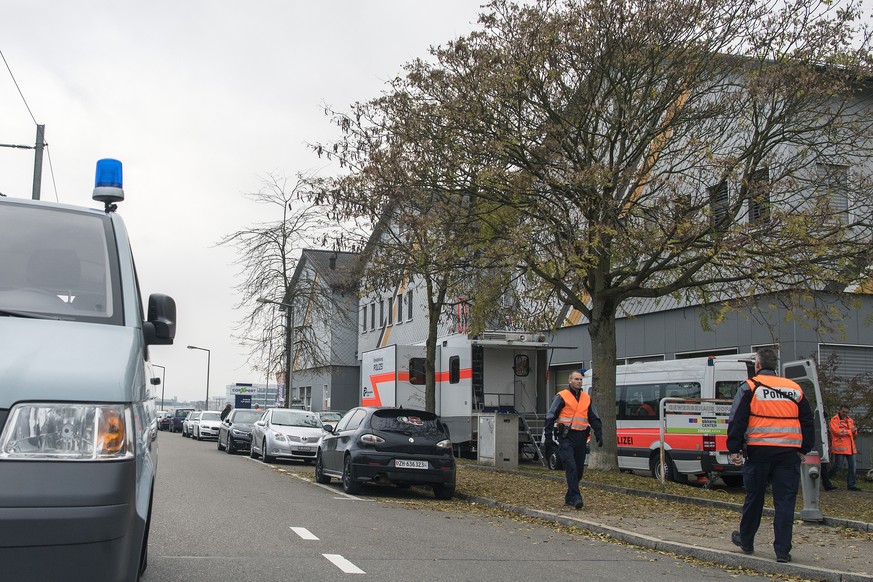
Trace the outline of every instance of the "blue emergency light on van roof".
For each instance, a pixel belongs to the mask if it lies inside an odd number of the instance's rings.
[[[95,187],[122,187],[122,163],[118,160],[106,158],[97,161],[96,170]]]
[[[114,209],[109,207],[114,203],[124,200],[124,193],[122,187],[122,163],[118,160],[106,158],[97,161],[95,181],[95,186],[92,196],[93,200],[105,202],[108,211]]]

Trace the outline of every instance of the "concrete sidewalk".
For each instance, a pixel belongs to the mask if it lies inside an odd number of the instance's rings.
[[[783,574],[811,580],[842,581],[873,581],[873,524],[826,518],[825,524],[807,524],[797,519],[794,527],[792,563],[776,563],[772,546],[773,538],[772,509],[766,509],[755,543],[755,554],[746,555],[730,542],[730,530],[738,528],[741,506],[737,504],[647,491],[640,491],[583,481],[583,492],[587,506],[580,511],[569,508],[555,512],[504,503],[490,499],[465,496],[467,500],[497,507],[521,514],[583,529],[641,547],[752,570],[768,574]],[[598,491],[634,496],[640,500],[628,514],[616,515],[597,511]],[[677,515],[675,509],[657,503],[658,499],[702,506],[704,510],[689,511],[687,515]],[[564,477],[518,472],[526,477],[562,481]],[[733,523],[725,523],[725,510],[736,513]],[[710,508],[719,515],[707,515],[705,508]]]

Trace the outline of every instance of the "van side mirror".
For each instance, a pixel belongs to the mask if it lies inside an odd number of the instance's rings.
[[[154,293],[150,295],[148,305],[148,320],[142,323],[146,345],[172,345],[175,337],[176,315],[176,308],[175,301],[167,295]]]

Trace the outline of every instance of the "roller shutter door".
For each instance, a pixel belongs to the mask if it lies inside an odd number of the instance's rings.
[[[837,360],[836,374],[843,378],[849,379],[864,373],[873,372],[873,346],[854,346],[830,344],[820,344],[819,351],[819,362],[823,363],[828,361],[832,356],[836,356]]]

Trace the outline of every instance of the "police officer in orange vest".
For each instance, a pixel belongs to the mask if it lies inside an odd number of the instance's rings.
[[[848,472],[847,479],[847,487],[849,491],[862,491],[856,486],[855,473],[855,455],[857,451],[855,444],[855,438],[858,432],[853,419],[847,415],[849,411],[847,404],[840,404],[837,415],[830,419],[829,427],[831,438],[831,454],[835,456],[827,475],[831,479],[840,468],[843,460],[846,459]]]
[[[743,479],[746,493],[739,530],[732,532],[731,541],[747,554],[754,553],[754,539],[760,525],[767,485],[771,485],[775,510],[774,525],[774,546],[777,562],[783,563],[791,561],[792,531],[796,499],[800,478],[801,455],[810,451],[814,444],[814,417],[808,401],[797,383],[777,375],[778,358],[774,349],[764,348],[756,353],[755,376],[742,384],[734,400],[728,427],[727,446],[733,463],[742,465],[744,452]]]
[[[582,390],[583,374],[577,370],[569,375],[568,388],[557,393],[546,416],[544,430],[545,438],[550,439],[554,433],[557,437],[559,447],[558,453],[564,467],[567,484],[567,492],[565,496],[565,504],[580,510],[584,504],[579,485],[583,475],[589,431],[593,428],[596,441],[602,448],[602,424],[589,395]]]

